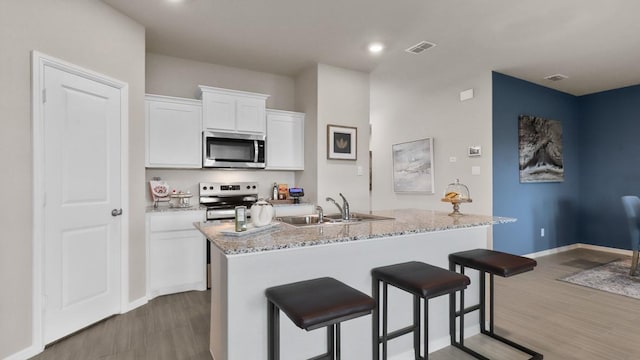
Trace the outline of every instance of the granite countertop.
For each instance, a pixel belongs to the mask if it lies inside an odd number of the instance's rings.
[[[448,216],[448,212],[412,209],[403,209],[371,212],[375,215],[391,217],[395,220],[371,221],[366,221],[355,223],[339,223],[297,227],[284,223],[280,223],[262,231],[240,236],[223,235],[219,230],[230,228],[229,224],[211,223],[196,223],[195,225],[210,241],[227,255],[232,255],[318,245],[353,241],[376,238],[457,229],[515,222],[514,218],[497,217],[467,214],[456,217]]]
[[[166,203],[160,203],[156,209],[153,205],[148,205],[145,210],[146,213],[154,213],[169,212],[192,211],[206,210],[206,206],[200,205],[201,204],[193,205],[187,208],[173,207],[170,206]]]

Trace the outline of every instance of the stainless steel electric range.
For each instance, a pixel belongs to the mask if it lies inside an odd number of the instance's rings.
[[[258,184],[255,182],[244,182],[222,183],[207,182],[205,183],[199,183],[199,203],[207,207],[206,216],[207,221],[212,220],[218,220],[233,219],[235,215],[235,206],[246,206],[248,210],[258,199]],[[248,212],[249,217],[251,212]]]

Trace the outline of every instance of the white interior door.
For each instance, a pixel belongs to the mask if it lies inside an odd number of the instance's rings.
[[[120,312],[121,280],[121,216],[112,216],[112,209],[121,209],[121,90],[98,82],[45,65],[44,72],[44,83],[45,89],[43,109],[44,131],[44,189],[45,193],[43,254],[44,258],[44,316],[43,320],[44,343],[49,343],[111,315]]]

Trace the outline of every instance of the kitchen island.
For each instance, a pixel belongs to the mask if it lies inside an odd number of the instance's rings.
[[[487,247],[490,227],[495,224],[512,222],[516,219],[474,215],[452,217],[443,212],[409,209],[373,212],[377,215],[390,217],[394,220],[341,223],[297,227],[281,223],[257,233],[241,236],[224,235],[220,232],[225,225],[201,223],[196,226],[212,243],[211,252],[212,299],[210,349],[214,360],[261,360],[267,358],[267,303],[264,293],[265,289],[272,286],[325,276],[332,277],[371,295],[371,268],[414,260],[448,268],[448,253]],[[325,330],[307,332],[294,326],[286,316],[281,316],[281,359],[286,360],[299,360],[317,355],[325,351]],[[346,359],[371,359],[371,317],[367,316],[345,322],[342,327],[342,356]],[[430,351],[449,345],[448,324],[448,296],[430,300]],[[411,324],[412,297],[408,294],[389,287],[389,331]],[[413,359],[412,336],[405,336],[389,342],[389,358],[394,360]],[[469,304],[477,300],[477,274],[470,272],[472,283],[467,297]],[[478,332],[478,316],[472,313],[466,322],[468,336]]]

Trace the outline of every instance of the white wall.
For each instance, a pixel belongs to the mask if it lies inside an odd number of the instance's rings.
[[[0,150],[2,154],[0,184],[6,206],[0,207],[0,227],[3,231],[0,240],[0,359],[28,348],[32,343],[32,198],[31,89],[31,51],[36,50],[129,83],[130,154],[129,161],[130,202],[128,208],[130,227],[130,299],[135,300],[145,294],[144,207],[144,196],[139,190],[144,184],[144,143],[138,140],[144,138],[144,59],[145,43],[143,27],[99,1],[73,0],[25,0],[0,2],[0,95],[0,113],[2,117],[2,129],[0,133]]]
[[[469,187],[473,203],[461,205],[461,212],[492,215],[492,164],[491,71],[479,71],[474,75],[456,76],[454,68],[440,73],[431,72],[427,68],[408,76],[405,66],[389,63],[379,67],[371,75],[371,114],[372,132],[371,139],[373,176],[372,207],[376,209],[403,208],[415,208],[451,211],[451,205],[440,201],[446,186],[457,178]],[[392,144],[434,137],[434,158],[435,194],[401,194],[393,192],[392,173]],[[463,102],[459,101],[459,91],[474,88],[475,98]],[[467,157],[468,146],[482,146],[482,157]],[[471,175],[471,166],[480,166],[481,175]],[[450,162],[449,157],[456,157],[457,162]]]
[[[191,98],[196,99],[200,97],[198,85],[202,85],[267,94],[271,96],[267,100],[267,108],[293,111],[295,106],[295,81],[292,77],[225,66],[151,53],[147,53],[146,60],[146,92],[153,94]]]
[[[304,156],[305,166],[305,170],[300,172],[296,172],[296,182],[304,188],[306,200],[310,202],[317,203],[318,186],[317,167],[318,161],[317,144],[318,140],[317,135],[318,87],[318,66],[314,65],[300,73],[296,78],[296,111],[305,112],[305,152]]]
[[[336,207],[330,203],[324,201],[327,195],[342,203],[338,193],[342,192],[349,202],[351,211],[369,211],[369,180],[368,176],[369,162],[368,156],[369,140],[369,74],[321,64],[318,67],[317,86],[318,90],[317,132],[316,136],[318,197],[318,203],[325,208],[325,214],[337,211]],[[357,127],[357,161],[327,159],[327,124]],[[357,172],[358,167],[362,167],[362,175],[358,177]]]

